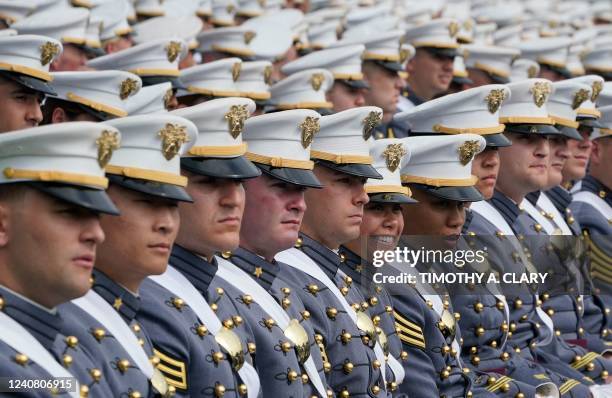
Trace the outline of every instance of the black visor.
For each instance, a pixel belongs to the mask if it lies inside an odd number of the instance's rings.
[[[473,186],[461,186],[457,187],[449,186],[436,187],[422,184],[410,184],[411,187],[422,190],[430,194],[440,198],[462,202],[474,202],[484,200],[482,194]]]
[[[197,174],[216,178],[235,179],[239,180],[253,178],[260,176],[261,172],[255,165],[243,156],[229,158],[203,158],[199,157],[189,158],[181,158],[181,168],[190,172]]]
[[[56,198],[92,211],[98,213],[103,213],[113,215],[120,215],[119,211],[107,194],[105,190],[66,184],[42,182],[29,182],[28,185],[36,189]]]
[[[183,187],[171,184],[156,182],[145,180],[110,174],[106,174],[107,177],[111,183],[118,185],[124,188],[128,189],[149,195],[176,201],[193,202],[193,199],[188,194]]]
[[[347,174],[356,176],[361,177],[377,179],[382,179],[383,177],[376,170],[372,165],[364,164],[337,164],[329,161],[321,160],[315,160],[316,164],[321,165],[333,170]]]
[[[50,85],[46,81],[26,75],[18,73],[4,71],[0,71],[0,76],[4,77],[13,81],[25,87],[34,91],[40,92],[46,95],[56,95],[56,93]]]
[[[312,170],[290,168],[278,167],[273,167],[269,165],[255,163],[256,166],[265,174],[279,180],[295,185],[313,188],[323,188],[323,186],[317,178]]]

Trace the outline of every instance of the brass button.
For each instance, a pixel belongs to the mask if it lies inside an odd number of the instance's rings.
[[[256,344],[251,342],[250,341],[247,345],[249,353],[251,354],[255,354],[256,350]]]
[[[197,326],[196,331],[198,335],[198,336],[202,337],[208,334],[208,330],[205,326],[201,324],[202,325]]]
[[[129,393],[129,398],[141,398],[142,396],[140,392],[136,391],[133,391]]]
[[[281,345],[281,350],[285,353],[289,352],[292,348],[291,343],[287,342],[283,342]]]
[[[487,382],[488,385],[490,386],[494,385],[497,381],[497,378],[492,376],[490,377],[488,377]]]
[[[214,352],[212,355],[214,362],[218,364],[220,362],[225,358],[225,355],[221,352]]]
[[[484,305],[480,302],[478,302],[474,304],[474,310],[478,313],[482,312],[484,308]]]
[[[515,309],[521,309],[523,304],[522,300],[521,299],[517,299],[514,301],[514,305]]]
[[[173,305],[176,309],[181,310],[184,305],[184,301],[180,298],[173,298],[172,303]]]
[[[21,353],[17,353],[14,358],[16,363],[22,366],[25,366],[29,360],[28,356],[25,356],[27,355]]]
[[[327,361],[324,361],[323,365],[324,371],[325,373],[329,373],[332,370],[331,363]]]
[[[161,361],[160,358],[154,355],[150,357],[149,360],[153,366],[153,367],[157,367]]]
[[[485,329],[482,327],[478,327],[475,332],[476,336],[481,336],[485,333]]]
[[[135,333],[139,333],[141,330],[141,328],[139,324],[135,323],[132,325],[132,329]]]
[[[406,351],[402,351],[400,354],[400,359],[401,359],[405,361],[408,359],[408,353]]]
[[[241,297],[244,304],[249,305],[253,302],[253,299],[251,295],[246,294]]]
[[[228,318],[228,319],[223,320],[222,324],[223,324],[224,327],[228,329],[232,329],[235,326],[233,320]]]
[[[238,388],[239,395],[246,396],[248,392],[247,386],[244,384],[240,384]]]
[[[308,320],[311,316],[310,312],[306,310],[302,311],[301,313],[303,320]]]
[[[299,376],[297,372],[293,370],[290,370],[287,374],[287,379],[291,382],[296,381]]]
[[[474,356],[471,360],[472,364],[476,366],[480,363],[480,358],[478,356]]]
[[[377,305],[379,301],[378,300],[376,297],[372,297],[369,299],[369,303],[371,306],[375,306]]]
[[[64,365],[66,368],[70,367],[73,362],[73,359],[71,355],[65,354],[62,359],[62,361]]]
[[[586,370],[590,372],[594,370],[595,368],[595,364],[592,362],[591,362],[587,364],[585,368],[586,368]]]
[[[503,361],[508,361],[510,357],[508,353],[507,352],[503,352],[500,357]]]
[[[130,367],[130,362],[126,359],[122,359],[117,362],[117,366],[119,370],[123,373]]]
[[[282,289],[281,287],[281,292],[286,296],[290,295],[291,293],[291,289],[287,287],[283,287]]]
[[[337,309],[333,307],[328,307],[326,311],[328,318],[332,319],[333,320],[335,319],[338,313]]]
[[[381,367],[381,364],[379,360],[374,360],[372,363],[372,367],[377,370],[378,369]]]
[[[503,311],[505,308],[504,302],[502,301],[497,301],[496,306],[498,310]]]
[[[285,297],[281,300],[281,304],[283,308],[284,309],[288,309],[290,307],[291,303],[290,299]]]
[[[354,365],[350,362],[348,362],[343,365],[343,370],[345,374],[349,374],[353,371]]]
[[[448,378],[450,376],[450,372],[447,370],[443,370],[440,374],[440,378],[443,380]]]
[[[274,319],[270,318],[265,320],[264,321],[264,325],[269,329],[271,329],[275,324],[275,323]]]
[[[393,310],[394,309],[390,306],[385,306],[385,310],[387,313],[391,313]]]
[[[216,289],[216,293],[220,296],[224,295],[224,289],[220,287],[217,287]]]
[[[309,382],[309,378],[307,374],[305,373],[304,372],[301,376],[301,379],[303,384],[307,384]]]
[[[97,328],[92,331],[93,336],[95,337],[97,341],[100,341],[105,337],[106,333],[104,329],[100,328]]]
[[[215,396],[215,397],[219,398],[224,396],[226,390],[225,386],[221,384],[217,384],[215,387],[215,392],[214,390]]]
[[[378,395],[379,394],[381,390],[379,386],[375,385],[371,387],[371,390],[374,395]]]
[[[316,295],[319,291],[319,287],[315,284],[309,284],[307,288],[310,293],[314,295]]]
[[[81,398],[87,398],[89,395],[89,387],[85,385],[81,385],[80,388],[79,394]]]
[[[242,324],[243,323],[243,319],[239,315],[235,315],[231,317],[235,325],[238,326]]]
[[[98,369],[94,368],[89,371],[90,375],[94,381],[96,383],[100,381],[102,377],[102,372]]]
[[[341,288],[340,291],[343,296],[346,296],[348,294],[349,290],[346,286],[345,286]]]
[[[346,332],[341,335],[341,342],[344,344],[346,344],[351,341],[352,337],[352,335],[350,333]]]
[[[74,348],[78,345],[78,338],[74,336],[68,336],[64,339],[66,343],[69,347]]]

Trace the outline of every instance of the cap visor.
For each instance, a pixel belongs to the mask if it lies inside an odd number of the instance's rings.
[[[470,79],[467,77],[453,77],[452,82],[456,83],[457,84],[473,84],[474,82]]]
[[[251,162],[243,156],[231,158],[201,158],[196,157],[190,158],[181,158],[181,167],[186,170],[196,174],[218,178],[233,179],[245,179],[257,177],[261,175],[261,171]]]
[[[579,124],[585,126],[593,128],[604,128],[606,127],[597,120],[599,119],[590,118],[586,118],[588,119],[578,119]]]
[[[462,202],[473,202],[480,201],[484,199],[480,192],[473,186],[457,187],[452,187],[446,186],[440,187],[436,187],[420,184],[411,184],[411,187],[422,190],[430,194],[440,198]]]
[[[105,121],[116,118],[118,117],[105,112],[99,111],[89,107],[85,105],[74,103],[81,109],[85,112],[97,119],[99,121]]]
[[[541,124],[506,124],[504,132],[514,133],[521,134],[532,134],[553,135],[557,135],[562,134],[555,127],[551,125]]]
[[[7,72],[1,71],[0,75],[16,82],[32,90],[40,92],[49,95],[56,95],[56,93],[48,83],[40,79],[25,75],[17,73]]]
[[[458,54],[457,49],[452,48],[436,47],[420,47],[435,55],[440,56],[452,58],[456,57]]]
[[[98,213],[103,213],[113,215],[120,215],[120,212],[104,190],[64,184],[30,182],[28,185],[56,198],[92,211]]]
[[[370,202],[377,203],[403,204],[410,204],[417,203],[419,202],[412,198],[407,195],[400,193],[376,193],[374,194],[369,194]]]
[[[171,76],[141,76],[143,86],[149,86],[169,82],[172,84],[172,88],[177,90],[182,89],[180,90],[185,90],[188,88],[181,82],[179,77]]]
[[[316,163],[323,166],[336,171],[355,176],[376,179],[382,179],[383,177],[376,170],[373,166],[366,164],[337,164],[329,161],[321,160],[316,160]]]
[[[115,184],[128,189],[149,195],[166,199],[185,202],[193,202],[193,200],[187,193],[184,188],[176,185],[131,178],[112,174],[106,174],[107,177],[111,183]]]
[[[512,142],[506,137],[501,133],[497,134],[491,134],[483,135],[483,138],[485,138],[487,148],[488,147],[502,147],[511,146]]]
[[[335,81],[341,82],[352,88],[357,89],[368,89],[369,87],[368,83],[364,80],[355,80],[343,79],[339,79]]]
[[[489,74],[490,77],[495,84],[507,84],[511,81],[510,80],[508,77],[498,76],[500,75]]]
[[[556,127],[560,134],[570,139],[572,139],[582,141],[583,138],[577,129],[565,126],[561,126],[557,125]]]
[[[323,186],[311,170],[288,168],[279,168],[257,163],[254,164],[265,174],[279,180],[295,185],[313,188],[323,188]]]
[[[375,61],[374,61],[376,64],[380,66],[393,72],[400,72],[404,71],[403,65],[398,62]]]

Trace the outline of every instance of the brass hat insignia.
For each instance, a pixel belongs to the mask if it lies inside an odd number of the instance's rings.
[[[120,139],[117,131],[103,130],[99,138],[96,139],[96,144],[98,148],[98,163],[102,169],[103,168],[106,167],[112,156],[113,151],[120,147]]]
[[[590,95],[589,90],[585,89],[581,89],[575,93],[572,105],[572,107],[574,110],[580,107],[580,105],[588,99],[590,98]]]
[[[527,69],[528,78],[534,78],[536,77],[538,73],[538,70],[537,66],[533,65],[532,65]]]
[[[234,5],[232,4],[230,4],[226,6],[226,11],[228,14],[232,14],[234,13],[236,9]]]
[[[473,158],[480,148],[480,143],[476,140],[465,141],[458,149],[459,155],[459,160],[463,166],[467,165]]]
[[[158,133],[158,135],[162,140],[162,152],[166,160],[170,160],[176,156],[179,152],[181,147],[185,142],[189,142],[186,126],[171,123],[167,123]]]
[[[124,100],[137,91],[138,91],[139,85],[137,80],[129,78],[128,78],[120,83],[120,91],[119,95],[122,100]]]
[[[240,76],[242,65],[240,62],[237,62],[232,65],[232,77],[234,82],[236,82]]]
[[[383,153],[382,153],[385,158],[387,167],[391,172],[395,172],[400,164],[402,158],[407,152],[401,143],[389,144]]]
[[[167,58],[169,62],[173,62],[177,59],[180,54],[182,50],[182,42],[172,41],[165,47]]]
[[[250,44],[250,43],[256,35],[256,33],[252,31],[249,31],[245,32],[243,37],[244,39],[245,44]]]
[[[172,99],[172,98],[174,95],[173,89],[168,89],[165,94],[163,98],[165,110],[169,110]]]
[[[506,91],[503,89],[494,89],[487,95],[486,100],[488,105],[488,109],[490,113],[494,113],[498,111],[501,105],[506,98]]]
[[[552,90],[550,83],[546,82],[536,82],[530,91],[533,95],[533,99],[535,104],[539,109],[545,103]]]
[[[404,48],[400,48],[399,51],[399,59],[402,64],[407,60],[410,55],[411,52],[408,49]]]
[[[463,24],[463,28],[467,31],[472,31],[473,27],[473,21],[470,19],[466,19]]]
[[[363,138],[367,141],[370,137],[374,128],[379,125],[382,120],[382,112],[371,111],[368,115],[363,121]]]
[[[228,121],[228,126],[231,136],[235,139],[240,135],[244,128],[244,124],[245,120],[249,117],[249,112],[246,105],[231,105],[229,112],[225,114],[224,118]]]
[[[315,73],[311,76],[310,81],[312,88],[316,91],[318,91],[325,80],[325,77],[323,73]]]
[[[592,90],[591,101],[594,102],[596,101],[603,88],[603,83],[600,81],[594,81],[592,84]]]
[[[451,38],[454,38],[457,34],[458,33],[460,28],[459,24],[455,21],[451,21],[448,26],[448,30]]]
[[[314,117],[308,116],[299,126],[302,132],[301,137],[302,141],[302,145],[304,149],[308,148],[312,141],[316,133],[320,131],[319,119]]]
[[[42,66],[49,64],[60,52],[60,48],[58,44],[50,42],[46,42],[46,43],[40,46],[41,55],[40,59]]]
[[[271,65],[267,65],[264,69],[263,76],[264,74],[264,81],[267,85],[271,85],[272,83],[272,74],[273,70]]]

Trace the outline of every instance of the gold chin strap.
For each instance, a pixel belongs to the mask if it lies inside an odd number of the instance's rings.
[[[402,175],[401,178],[402,183],[414,183],[437,187],[447,186],[456,187],[465,187],[474,186],[479,178],[473,175],[469,178],[459,179],[448,179],[430,178],[419,176],[406,175]]]
[[[4,176],[8,179],[54,182],[59,182],[90,186],[106,189],[108,186],[108,179],[104,177],[58,171],[40,170],[33,170],[15,169],[10,167],[4,169],[3,172]]]
[[[412,196],[411,190],[407,187],[399,185],[375,185],[367,186],[366,184],[365,189],[366,193],[370,194],[379,193],[397,193],[406,195],[410,197]]]
[[[191,155],[198,156],[212,157],[221,156],[233,157],[231,156],[240,156],[245,154],[247,150],[247,143],[243,143],[239,145],[225,146],[199,146],[193,147],[187,152]]]
[[[112,165],[108,165],[105,169],[107,173],[111,174],[120,175],[131,178],[141,179],[150,181],[170,184],[185,187],[188,181],[186,177],[175,174],[152,170],[130,167],[125,167]]]
[[[337,154],[326,152],[321,151],[311,150],[310,155],[312,159],[316,159],[330,161],[337,164],[366,164],[371,165],[373,162],[373,158],[369,156],[360,155],[342,154]]]
[[[483,135],[495,134],[503,132],[506,126],[502,124],[495,126],[490,127],[474,128],[453,128],[437,124],[433,126],[434,132],[449,134],[463,134],[470,133],[474,134]]]
[[[551,117],[554,121],[557,124],[568,127],[573,128],[577,128],[579,127],[579,123],[575,121],[551,115]]]
[[[556,122],[552,118],[548,117],[543,117],[521,116],[510,116],[506,117],[500,117],[499,121],[502,123],[519,124],[541,124],[552,125]]]
[[[299,160],[289,159],[278,157],[271,157],[247,152],[245,155],[246,158],[253,162],[269,165],[274,167],[289,168],[311,170],[314,168],[314,162],[310,161]]]

